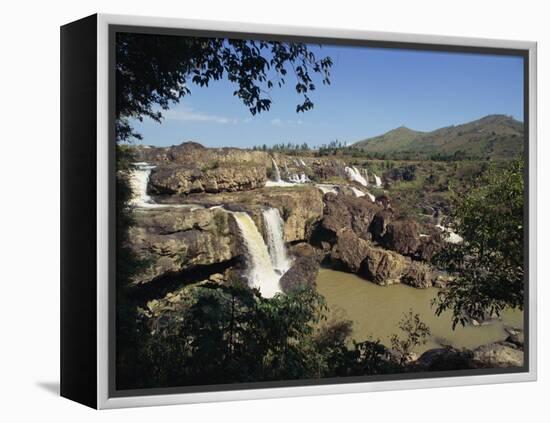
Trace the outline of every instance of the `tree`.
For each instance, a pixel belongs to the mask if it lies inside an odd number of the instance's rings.
[[[207,86],[211,81],[225,78],[236,85],[234,93],[254,115],[269,110],[272,101],[268,93],[275,85],[280,87],[286,83],[287,73],[291,72],[296,82],[294,90],[304,98],[296,107],[296,112],[304,112],[314,107],[308,94],[316,88],[312,78],[313,74],[321,74],[322,84],[330,84],[330,69],[333,61],[328,57],[318,59],[305,43],[273,41],[266,41],[157,35],[118,32],[116,42],[116,141],[128,141],[134,138],[141,139],[140,135],[132,129],[129,118],[141,120],[146,116],[160,123],[163,114],[157,109],[167,110],[171,104],[178,103],[180,99],[191,92],[190,85]]]
[[[425,344],[431,333],[429,327],[420,320],[419,314],[413,314],[413,310],[409,310],[409,312],[404,314],[398,325],[399,329],[404,333],[405,337],[403,338],[394,333],[391,338],[391,347],[399,353],[400,363],[402,365],[406,364],[411,358],[415,347]]]
[[[439,293],[436,312],[438,315],[449,309],[453,314],[453,329],[459,322],[463,325],[471,318],[482,320],[490,316],[499,314],[504,308],[509,307],[522,309],[524,297],[524,223],[523,219],[524,207],[524,168],[522,159],[510,163],[503,168],[493,164],[480,179],[478,185],[462,196],[455,195],[452,202],[452,211],[451,218],[456,232],[465,240],[461,244],[450,244],[437,256],[437,261],[455,277],[455,281]]]

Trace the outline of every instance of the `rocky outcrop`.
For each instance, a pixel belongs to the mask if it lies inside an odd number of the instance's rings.
[[[363,263],[368,256],[374,252],[370,251],[373,249],[372,245],[367,241],[358,237],[357,235],[348,228],[343,228],[336,233],[337,241],[331,252],[331,259],[336,262],[341,262],[350,272],[357,273],[362,270]]]
[[[389,210],[381,210],[376,213],[371,222],[371,224],[369,229],[372,235],[373,239],[379,242],[382,240],[386,232],[387,227],[391,221],[393,217],[393,213]]]
[[[401,278],[401,282],[410,286],[417,288],[425,288],[433,286],[436,279],[436,277],[430,266],[424,263],[411,261],[408,266],[404,274]]]
[[[393,221],[388,224],[384,233],[380,240],[381,245],[388,249],[395,251],[403,255],[411,256],[415,255],[421,243],[420,238],[420,227],[418,223],[410,219],[402,219]]]
[[[187,165],[192,164],[199,168],[204,167],[208,167],[215,163],[244,163],[242,162],[262,164],[265,168],[270,165],[270,158],[267,152],[246,150],[235,148],[207,148],[196,142],[189,141],[176,146],[164,147],[136,147],[136,154],[138,161],[146,162],[157,165],[170,164],[183,164]]]
[[[425,264],[416,262],[395,252],[378,247],[371,242],[358,237],[350,228],[344,228],[337,232],[336,236],[337,240],[331,251],[331,259],[342,265],[349,271],[360,275],[375,283],[382,285],[389,285],[399,283],[403,283],[420,288],[432,286],[435,279],[430,267]]]
[[[524,360],[524,352],[517,345],[503,341],[480,346],[472,351],[472,363],[477,368],[497,368],[522,367]]]
[[[209,193],[244,191],[260,188],[266,185],[266,170],[262,164],[244,163],[227,163],[221,164],[213,163],[210,168],[206,167],[201,168],[187,165],[180,165],[160,166],[152,171],[150,182],[150,189],[153,194],[162,195],[185,195],[204,192]]]
[[[370,280],[380,285],[391,285],[401,282],[409,267],[410,261],[395,252],[376,247],[371,247],[365,259],[361,273],[363,275]]]
[[[281,278],[279,282],[282,290],[287,293],[290,292],[300,286],[306,285],[313,286],[315,285],[319,268],[319,263],[315,258],[303,256],[296,259],[291,267]]]
[[[414,364],[416,370],[423,371],[435,371],[458,370],[473,369],[472,358],[473,355],[471,351],[458,349],[451,347],[443,347],[428,350],[423,353]]]
[[[321,191],[312,186],[304,185],[290,188],[278,188],[274,187],[248,192],[222,193],[215,195],[194,195],[189,200],[193,202],[210,206],[223,204],[225,208],[232,210],[241,210],[249,212],[253,217],[258,227],[262,229],[262,210],[268,207],[277,208],[284,221],[284,236],[285,242],[290,243],[309,240],[312,229],[323,216],[323,197]]]
[[[223,210],[172,208],[137,210],[135,214],[135,225],[129,229],[129,246],[139,259],[145,263],[145,269],[133,277],[132,283],[136,285],[148,283],[157,278],[190,270],[199,266],[208,266],[225,262],[237,257],[239,253],[236,237],[238,231],[233,227],[234,223]]]
[[[371,236],[369,232],[369,228],[374,217],[381,209],[380,206],[374,204],[365,197],[358,197],[348,196],[341,193],[337,195],[331,193],[325,194],[325,207],[323,219],[321,225],[323,229],[334,235],[342,228],[349,228],[359,237],[365,240],[369,240]]]

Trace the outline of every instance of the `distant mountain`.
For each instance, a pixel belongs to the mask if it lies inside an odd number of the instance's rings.
[[[505,115],[490,115],[477,120],[464,124],[445,127],[429,132],[416,131],[403,126],[392,130],[382,135],[356,142],[352,147],[358,147],[368,152],[391,154],[405,154],[409,153],[416,157],[421,156],[427,157],[438,154],[446,156],[457,154],[468,157],[513,158],[518,155],[523,149],[524,134],[523,123]]]

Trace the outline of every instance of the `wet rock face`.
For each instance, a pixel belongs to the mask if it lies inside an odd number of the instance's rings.
[[[236,236],[237,231],[231,226],[235,224],[230,220],[229,215],[221,210],[197,209],[192,211],[188,209],[174,208],[164,208],[148,210],[137,210],[135,214],[135,225],[129,229],[129,247],[146,265],[145,270],[133,277],[132,284],[136,285],[148,283],[159,277],[190,270],[198,266],[204,266],[222,263],[237,257],[239,253]]]
[[[175,165],[161,166],[153,170],[150,181],[151,190],[154,194],[175,195],[185,195],[204,192],[211,193],[245,191],[263,187],[266,182],[266,172],[264,166],[250,163],[240,164],[221,164],[213,163],[211,168],[205,167],[201,168]]]

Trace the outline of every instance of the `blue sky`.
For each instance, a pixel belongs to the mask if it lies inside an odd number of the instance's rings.
[[[165,118],[161,124],[148,119],[133,123],[136,130],[143,135],[143,143],[160,146],[173,145],[192,140],[209,147],[224,146],[248,147],[264,144],[270,145],[282,142],[307,143],[311,146],[321,145],[336,139],[350,143],[379,134],[403,125],[416,130],[429,131],[440,127],[467,122],[491,114],[506,114],[523,121],[523,63],[521,57],[336,46],[310,46],[318,56],[330,56],[334,62],[331,72],[331,86],[324,86],[317,79],[316,90],[309,95],[315,105],[313,110],[297,114],[295,109],[301,98],[294,90],[294,82],[290,77],[285,87],[272,89],[271,96],[273,102],[270,110],[253,117],[239,99],[233,96],[234,86],[227,80],[215,81],[206,88],[190,85],[191,93],[164,113]]]

